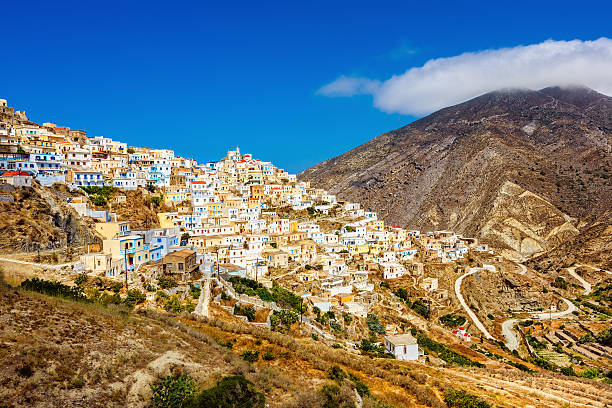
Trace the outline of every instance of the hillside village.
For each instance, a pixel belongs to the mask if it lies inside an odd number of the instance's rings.
[[[84,254],[78,267],[90,274],[123,281],[127,274],[128,286],[142,286],[162,276],[170,276],[182,284],[201,279],[203,269],[213,267],[216,274],[252,279],[268,286],[281,275],[294,278],[307,300],[323,312],[339,306],[345,312],[364,317],[377,298],[370,275],[383,280],[394,280],[408,274],[423,292],[441,300],[449,297],[445,290],[438,290],[438,278],[425,276],[423,262],[447,263],[463,259],[469,249],[488,252],[486,244],[479,246],[474,239],[460,237],[450,231],[423,233],[387,225],[373,212],[365,211],[359,203],[342,202],[322,189],[315,189],[292,174],[235,149],[219,161],[198,164],[195,160],[176,156],[172,150],[130,147],[125,143],[102,137],[87,137],[86,133],[48,123],[41,126],[30,123],[13,126],[4,124],[2,144],[5,151],[0,166],[3,180],[15,186],[30,186],[34,181],[50,188],[56,183],[66,183],[71,189],[89,189],[91,201],[81,197],[68,197],[69,204],[82,216],[96,219],[95,228],[101,239],[100,251]],[[174,211],[158,213],[159,228],[137,231],[131,229],[129,219],[121,220],[113,212],[99,209],[96,190],[112,186],[116,191],[112,199],[119,202],[126,199],[120,191],[144,189]],[[2,101],[7,113],[13,112]]]
[[[28,120],[24,111],[17,111],[0,99],[0,202],[14,201],[13,191],[29,188],[56,190],[66,189],[65,203],[86,221],[96,238],[74,250],[78,255],[60,266],[47,268],[48,278],[71,283],[80,279],[89,294],[111,288],[123,298],[134,295],[137,310],[186,312],[205,317],[225,313],[248,323],[290,334],[295,323],[303,324],[311,337],[351,352],[400,360],[414,360],[437,366],[449,364],[464,353],[475,367],[495,354],[496,363],[531,371],[542,367],[527,361],[526,357],[540,358],[539,351],[551,351],[551,359],[561,366],[585,362],[603,376],[610,368],[612,349],[593,339],[607,328],[599,319],[577,311],[567,297],[582,289],[580,280],[573,286],[554,285],[556,281],[535,281],[537,272],[501,256],[478,239],[459,235],[451,231],[418,231],[388,224],[359,203],[345,201],[251,154],[233,148],[217,161],[203,163],[177,156],[173,150],[140,147],[51,123],[37,124]],[[137,213],[131,218],[118,209],[131,206],[130,197],[138,192],[157,217],[152,228],[143,228]],[[446,347],[426,336],[461,350],[449,360],[442,351]],[[592,284],[609,282],[609,271],[598,272]],[[545,320],[547,311],[555,338],[537,322]],[[30,265],[41,265],[39,257],[21,261]],[[578,346],[578,340],[589,334],[592,338]],[[563,325],[551,322],[555,319],[571,319]],[[600,317],[606,315],[605,302],[601,304]],[[484,282],[491,286],[482,294]]]

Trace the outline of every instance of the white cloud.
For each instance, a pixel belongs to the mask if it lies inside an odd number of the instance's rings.
[[[318,90],[318,93],[324,95],[333,97],[344,96],[351,96],[376,93],[381,83],[377,80],[373,80],[366,78],[362,78],[342,76],[331,83],[324,86]]]
[[[352,96],[362,94],[373,95],[375,106],[384,112],[414,115],[423,115],[448,106],[459,103],[484,93],[503,88],[526,88],[537,89],[557,85],[585,85],[605,94],[612,95],[612,40],[604,37],[594,41],[546,41],[538,44],[466,53],[453,57],[428,60],[422,67],[411,68],[382,82],[367,78],[356,78],[343,76],[321,88],[318,93],[328,96]]]

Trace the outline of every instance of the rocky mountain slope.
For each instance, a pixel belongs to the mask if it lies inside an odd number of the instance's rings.
[[[383,134],[344,154],[325,161],[301,173],[299,178],[310,181],[314,186],[328,189],[343,199],[358,201],[379,212],[388,223],[423,229],[451,229],[464,234],[491,238],[494,243],[523,255],[530,255],[548,249],[554,237],[575,235],[577,226],[594,221],[612,207],[612,98],[583,87],[564,88],[555,87],[539,90],[503,90],[489,93],[458,105],[443,109],[399,129]]]
[[[81,218],[66,202],[66,196],[74,194],[57,186],[53,188],[42,188],[36,184],[31,187],[14,188],[5,184],[0,192],[0,215],[0,253],[27,252],[72,246],[82,246],[88,243],[99,243],[99,239],[89,222]]]

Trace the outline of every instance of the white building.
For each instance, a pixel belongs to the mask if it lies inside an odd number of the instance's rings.
[[[418,360],[418,357],[424,354],[422,350],[419,350],[417,341],[410,333],[386,336],[384,342],[385,350],[394,355],[397,360],[410,361]]]

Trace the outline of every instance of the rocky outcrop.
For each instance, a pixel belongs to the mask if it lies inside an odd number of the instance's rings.
[[[66,194],[62,191],[35,186],[33,187],[19,187],[10,192],[13,202],[0,202],[0,251],[4,253],[19,252],[25,252],[58,248],[66,246],[79,246],[99,242],[99,238],[86,221],[80,218],[73,209],[66,204]]]

